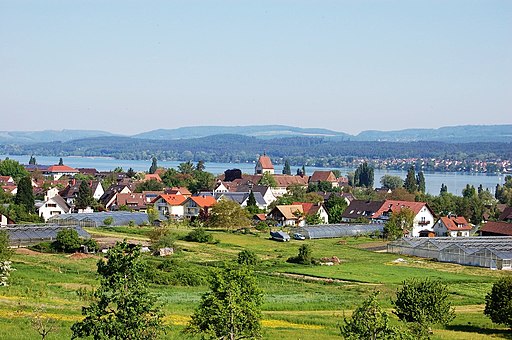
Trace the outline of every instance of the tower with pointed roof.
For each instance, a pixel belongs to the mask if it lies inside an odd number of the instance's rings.
[[[274,167],[271,161],[270,157],[268,157],[264,152],[264,154],[260,156],[256,164],[255,169],[255,173],[256,175],[261,174],[268,173],[272,175],[274,174]]]

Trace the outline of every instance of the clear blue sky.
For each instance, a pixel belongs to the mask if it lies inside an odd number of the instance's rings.
[[[48,1],[0,0],[0,114],[3,123],[0,130],[97,129],[126,134],[131,134],[154,129],[196,125],[284,124],[302,127],[321,127],[352,133],[370,129],[387,130],[469,124],[512,124],[512,0],[368,1],[278,1],[159,1],[75,0]]]

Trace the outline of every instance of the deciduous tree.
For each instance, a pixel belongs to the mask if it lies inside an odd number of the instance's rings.
[[[385,174],[387,175],[382,176],[380,180],[382,187],[393,190],[397,188],[402,187],[404,183],[403,179],[398,176],[396,176]]]
[[[261,326],[260,322],[261,316],[262,292],[258,287],[250,269],[247,265],[237,267],[228,267],[221,271],[214,272],[210,282],[210,291],[202,296],[200,305],[195,311],[184,333],[201,334],[203,338],[228,340],[261,338]]]
[[[157,339],[164,329],[162,318],[163,314],[156,303],[156,298],[148,292],[144,274],[146,267],[141,260],[140,246],[132,247],[125,242],[119,243],[107,253],[107,261],[99,260],[97,266],[97,271],[100,277],[100,287],[93,294],[93,300],[89,306],[82,308],[82,314],[86,318],[72,325],[73,338],[93,337],[95,339]]]
[[[509,276],[500,278],[497,282],[493,284],[491,291],[485,297],[486,302],[484,312],[494,323],[505,325],[512,329],[512,277]]]
[[[207,226],[213,228],[220,228],[229,229],[235,227],[241,227],[250,226],[251,223],[245,211],[237,202],[229,200],[222,199],[213,206],[210,211],[210,216],[207,222]]]

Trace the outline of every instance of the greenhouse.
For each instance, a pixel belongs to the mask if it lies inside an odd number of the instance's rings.
[[[44,225],[9,225],[9,227],[2,227],[0,230],[5,230],[9,236],[9,243],[13,246],[20,247],[38,243],[44,241],[51,241],[55,240],[58,232],[64,229],[70,228],[75,229],[80,237],[86,238],[90,238],[90,235],[79,226],[66,226]]]
[[[512,237],[504,236],[505,237],[497,236],[493,237],[460,237],[456,238],[450,237],[426,238],[405,238],[388,244],[388,252],[421,257],[437,259],[442,262],[446,262],[497,269],[512,269],[511,265],[512,259]]]
[[[331,238],[335,238],[348,236],[352,236],[376,234],[381,235],[383,230],[383,225],[375,224],[330,224],[328,225],[324,225],[301,227],[294,229],[294,232],[299,233],[303,235],[308,239]]]
[[[46,222],[57,225],[66,226],[77,225],[83,227],[97,227],[107,225],[111,226],[132,225],[143,225],[148,224],[148,217],[147,213],[137,212],[116,211],[114,212],[105,212],[83,213],[60,214],[51,218]]]

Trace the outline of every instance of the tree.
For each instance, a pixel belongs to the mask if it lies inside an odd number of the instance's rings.
[[[76,208],[80,209],[84,209],[93,205],[95,201],[93,195],[91,188],[88,181],[84,180],[82,180],[79,186],[78,193],[75,203]]]
[[[59,165],[64,165],[63,158],[60,158],[58,164]]]
[[[253,192],[251,189],[247,202],[247,206],[250,207],[256,207],[257,205],[257,203]]]
[[[354,174],[354,185],[357,186],[365,187],[369,188],[373,187],[374,181],[374,169],[365,162],[364,163],[359,165]]]
[[[290,164],[288,160],[285,160],[285,161],[282,173],[286,175],[291,175],[291,169]]]
[[[304,176],[306,175],[306,169],[304,164],[302,167],[301,175]]]
[[[383,231],[384,235],[387,239],[394,240],[399,238],[403,236],[412,226],[415,215],[413,211],[407,207],[400,209],[400,211],[392,213],[390,219],[386,223]]]
[[[311,215],[306,215],[305,220],[307,225],[316,225],[323,224],[324,222],[322,218],[321,218],[319,214],[309,214]]]
[[[298,254],[297,256],[288,258],[287,262],[302,264],[307,265],[311,264],[313,259],[312,256],[312,250],[310,245],[308,244],[302,244],[299,248]]]
[[[253,251],[248,250],[244,250],[240,252],[239,251],[237,259],[237,263],[241,265],[246,265],[253,266],[257,264],[258,264],[259,260],[257,256]]]
[[[196,171],[204,171],[205,169],[205,162],[203,160],[199,160],[197,163],[196,167]]]
[[[345,317],[340,327],[341,334],[345,339],[352,340],[366,339],[370,340],[387,339],[395,339],[400,338],[399,334],[400,334],[399,330],[391,326],[389,316],[379,305],[376,298],[379,293],[377,290],[365,300],[354,311],[350,320]]]
[[[15,197],[14,202],[16,204],[24,207],[27,212],[32,213],[35,211],[35,207],[33,190],[31,180],[29,176],[24,176],[26,177],[22,177],[18,183],[17,193]]]
[[[36,158],[33,156],[31,156],[29,160],[29,165],[36,165]]]
[[[415,323],[425,329],[434,324],[447,324],[455,318],[455,313],[448,298],[449,295],[447,286],[440,281],[428,279],[412,279],[404,281],[402,287],[396,292],[396,299],[391,302],[396,307],[393,313],[397,315],[400,320],[411,323]]]
[[[130,167],[126,173],[126,175],[130,178],[131,178],[135,177],[136,173],[133,168]]]
[[[277,187],[277,183],[275,179],[272,174],[265,172],[267,173],[264,173],[258,183],[260,185],[267,186],[273,188]]]
[[[404,183],[404,188],[410,193],[414,193],[419,190],[418,189],[415,172],[414,166],[411,166],[408,171]]]
[[[260,322],[261,316],[262,292],[258,287],[250,268],[245,266],[228,267],[221,271],[214,272],[210,281],[210,291],[203,295],[199,306],[191,317],[191,320],[185,330],[186,333],[195,334],[201,334],[203,338],[232,340],[239,339],[250,339],[261,338],[261,326]]]
[[[56,237],[55,248],[60,251],[67,252],[65,253],[71,252],[75,252],[80,248],[81,242],[78,232],[74,229],[70,228],[65,228],[58,232]]]
[[[11,176],[17,182],[23,177],[25,177],[29,175],[28,173],[22,165],[18,162],[17,161],[6,158],[4,161],[0,160],[0,176]]]
[[[56,319],[49,317],[44,317],[45,309],[42,307],[35,309],[33,318],[31,320],[32,327],[36,330],[41,337],[41,340],[45,340],[48,335],[52,332],[56,331],[58,327]]]
[[[440,194],[446,193],[448,192],[448,188],[447,187],[443,182],[440,189]]]
[[[159,191],[163,190],[163,186],[164,187],[162,183],[154,179],[150,179],[150,180],[139,183],[135,188],[135,192],[140,193],[144,191]]]
[[[493,284],[491,291],[485,296],[486,303],[484,311],[484,314],[490,318],[495,323],[505,325],[512,329],[512,277],[509,276],[500,278],[497,282]]]
[[[178,165],[178,171],[182,174],[192,174],[194,170],[194,166],[192,162],[191,161],[187,161]]]
[[[93,292],[93,300],[88,307],[82,307],[82,314],[86,317],[81,321],[74,323],[71,328],[73,333],[72,338],[81,338],[91,336],[95,339],[156,339],[164,331],[163,320],[163,314],[156,304],[156,298],[148,292],[145,277],[146,266],[141,260],[140,245],[133,247],[124,241],[107,251],[107,261],[100,259],[97,264],[97,272],[100,277],[100,287]]]
[[[418,174],[416,179],[418,191],[422,193],[425,193],[426,189],[426,183],[425,179],[424,174],[421,170]]]
[[[207,226],[213,228],[220,228],[229,229],[235,227],[241,227],[250,226],[251,222],[247,216],[245,211],[236,201],[226,200],[222,199],[214,205],[211,209],[210,217],[207,222]]]
[[[149,169],[149,174],[154,174],[156,172],[157,168],[157,159],[156,157],[152,157],[152,163]]]
[[[402,187],[404,183],[403,179],[398,176],[394,176],[386,174],[387,175],[382,176],[380,182],[382,186],[382,187],[393,190],[397,188]]]

